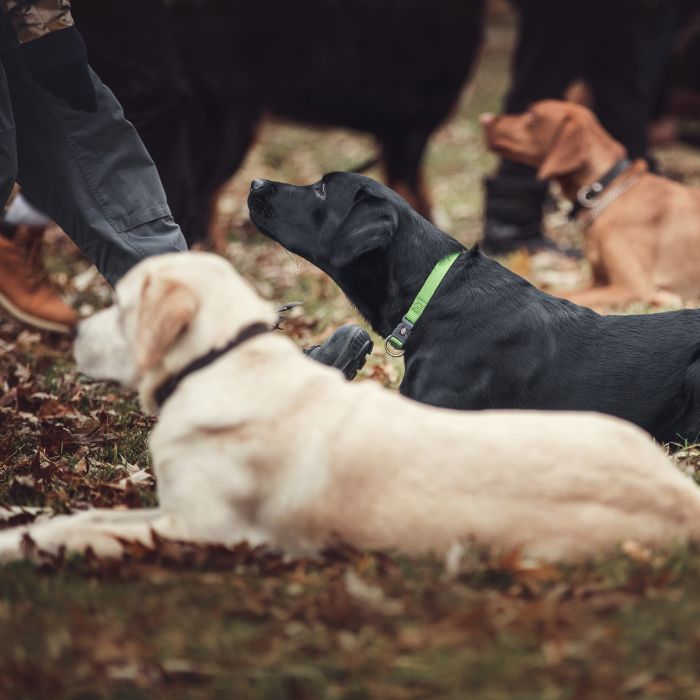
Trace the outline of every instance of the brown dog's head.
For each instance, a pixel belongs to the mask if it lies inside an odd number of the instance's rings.
[[[523,114],[494,116],[490,114],[482,115],[481,120],[488,147],[497,153],[512,160],[538,168],[539,179],[560,178],[590,169],[598,170],[595,164],[596,160],[605,161],[606,167],[610,160],[615,161],[625,156],[625,149],[606,132],[589,109],[578,104],[557,100],[544,100],[535,103]]]

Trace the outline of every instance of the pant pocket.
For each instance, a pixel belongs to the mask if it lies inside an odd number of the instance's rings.
[[[74,109],[64,101],[39,87],[45,104],[60,127],[64,136],[98,206],[115,231],[122,233],[170,214],[165,194],[155,166],[133,126],[127,121],[117,100],[95,74],[91,73],[96,92],[98,107],[96,112],[90,113]]]

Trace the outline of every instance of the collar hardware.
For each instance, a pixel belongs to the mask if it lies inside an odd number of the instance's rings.
[[[405,316],[394,330],[391,335],[386,338],[385,343],[385,349],[386,353],[393,357],[401,357],[404,353],[403,345],[408,338],[415,324],[411,323]]]
[[[582,207],[589,208],[595,206],[595,200],[599,194],[603,191],[604,187],[600,182],[595,182],[595,183],[581,187],[577,194],[577,201]]]
[[[447,273],[462,252],[456,252],[448,255],[438,261],[420,289],[408,311],[393,331],[385,340],[385,352],[393,357],[401,357],[405,351],[405,345],[415,325],[440,285]]]
[[[633,163],[629,159],[625,157],[616,162],[614,166],[609,170],[598,180],[590,184],[582,186],[578,191],[574,205],[569,214],[570,219],[574,219],[582,209],[590,209],[596,207],[598,203],[598,198],[605,189],[620,175],[629,170]]]
[[[604,195],[597,199],[594,207],[586,210],[586,214],[578,220],[584,230],[587,228],[617,199],[639,181],[640,175],[634,173],[627,177],[617,186],[608,190]]]

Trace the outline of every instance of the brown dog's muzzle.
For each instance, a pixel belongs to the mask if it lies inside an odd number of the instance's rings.
[[[527,121],[530,116],[527,112],[519,115],[499,115],[487,114],[481,115],[480,119],[487,147],[492,151],[500,155],[522,163],[534,166],[540,165],[541,157],[534,151],[532,143],[533,139],[527,127]]]
[[[493,149],[493,135],[497,123],[500,118],[491,113],[484,113],[479,116],[479,119],[488,148]]]
[[[505,115],[495,115],[487,113],[480,116],[480,121],[488,148],[493,151],[501,154],[509,148],[513,131],[514,123],[517,117]]]

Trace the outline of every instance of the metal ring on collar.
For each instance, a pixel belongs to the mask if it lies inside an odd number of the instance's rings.
[[[586,185],[580,188],[577,194],[577,200],[580,205],[585,208],[591,208],[595,206],[598,195],[603,191],[604,187],[600,182],[596,182],[590,185]]]
[[[404,356],[405,348],[398,349],[393,346],[390,341],[392,336],[388,336],[385,340],[385,350],[387,354],[393,357],[399,357]]]

